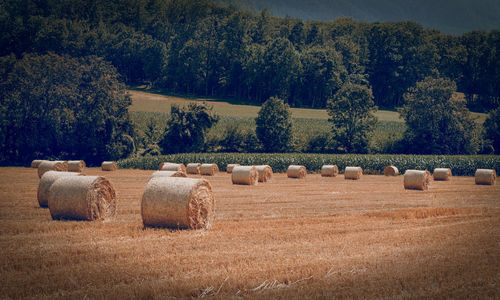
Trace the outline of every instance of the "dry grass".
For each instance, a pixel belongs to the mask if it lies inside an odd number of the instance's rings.
[[[205,178],[212,183],[216,199],[216,216],[212,229],[203,231],[173,231],[143,227],[140,215],[140,198],[152,171],[120,170],[110,173],[92,167],[84,172],[88,175],[102,175],[109,179],[117,191],[118,202],[116,218],[105,222],[52,221],[48,210],[38,207],[36,196],[38,181],[36,170],[28,168],[0,168],[0,242],[2,253],[0,260],[0,295],[5,298],[183,298],[203,296],[261,298],[499,298],[500,232],[500,186],[475,186],[473,177],[454,177],[452,181],[434,183],[428,191],[404,191],[402,176],[393,177],[364,175],[359,181],[346,181],[341,177],[325,178],[310,174],[303,180],[288,179],[285,174],[276,174],[271,182],[256,186],[237,186],[231,184],[230,174],[221,173]]]

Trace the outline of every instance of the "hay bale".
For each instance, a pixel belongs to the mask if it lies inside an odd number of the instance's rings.
[[[201,175],[205,175],[212,176],[219,171],[217,164],[202,164],[200,168],[200,171]]]
[[[83,172],[86,166],[85,162],[82,160],[78,160],[74,161],[68,161],[68,171],[71,172]]]
[[[298,178],[300,179],[305,177],[307,173],[306,167],[301,165],[290,165],[287,170],[287,176],[290,178]]]
[[[344,177],[345,179],[356,180],[360,179],[360,178],[362,174],[362,168],[360,167],[346,167],[344,171]]]
[[[45,160],[33,160],[31,163],[30,167],[33,168],[38,168],[41,163],[42,162]]]
[[[40,180],[37,192],[37,196],[38,202],[40,207],[48,207],[49,190],[53,183],[59,178],[65,176],[77,176],[82,174],[75,172],[68,172],[52,171],[48,171],[43,174]]]
[[[116,193],[111,183],[103,177],[99,176],[64,176],[57,179],[52,185],[49,190],[48,204],[52,219],[98,220],[106,219],[115,215],[116,207]]]
[[[66,161],[43,161],[39,164],[38,169],[38,175],[40,179],[44,173],[48,171],[68,171],[68,165]]]
[[[141,214],[144,226],[167,227],[177,229],[196,229],[209,228],[214,218],[214,197],[210,183],[204,179],[164,177],[157,177],[151,179],[148,183],[143,194],[141,204]]]
[[[386,176],[395,176],[399,175],[399,171],[397,167],[393,166],[386,166],[384,169],[383,174]]]
[[[184,164],[170,163],[162,163],[161,166],[162,167],[158,170],[165,171],[180,171],[186,173],[186,168]]]
[[[335,165],[323,165],[321,169],[321,176],[324,177],[335,177],[338,175],[339,171],[337,166]]]
[[[153,173],[152,174],[150,178],[151,179],[157,177],[187,177],[186,173],[185,173],[181,171],[157,171]]]
[[[272,177],[273,173],[272,168],[268,165],[258,165],[256,167],[258,174],[258,181],[261,182],[265,182],[269,181]]]
[[[446,181],[450,180],[452,176],[452,172],[450,168],[435,168],[433,172],[433,176],[435,181]]]
[[[475,184],[480,185],[493,185],[495,184],[496,176],[496,171],[493,169],[477,169],[475,173]]]
[[[407,170],[404,175],[404,188],[406,189],[423,190],[427,190],[429,187],[430,182],[431,178],[429,171],[413,170]]]
[[[232,173],[233,168],[236,166],[240,166],[240,164],[227,164],[226,171],[228,173]]]
[[[233,184],[250,185],[256,185],[258,184],[259,174],[255,166],[235,166],[232,171],[231,179]]]
[[[101,165],[101,169],[104,171],[114,171],[118,170],[118,165],[113,161],[103,161]]]
[[[187,174],[200,174],[201,163],[188,163],[186,167],[186,170]]]

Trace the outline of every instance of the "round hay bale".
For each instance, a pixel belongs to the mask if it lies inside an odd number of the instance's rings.
[[[53,183],[59,178],[65,176],[73,176],[84,175],[76,172],[68,172],[52,171],[48,171],[43,174],[40,180],[37,192],[37,196],[38,202],[40,207],[48,207],[49,190]]]
[[[188,163],[186,167],[186,170],[187,174],[200,174],[201,163]]]
[[[269,181],[272,177],[273,173],[272,168],[268,165],[257,165],[256,168],[258,172],[258,181],[261,182],[265,182]]]
[[[407,170],[404,175],[404,188],[406,189],[423,190],[427,190],[429,187],[430,182],[431,178],[429,171],[415,170]]]
[[[164,164],[170,164],[173,162],[161,162],[159,165],[158,170],[161,170]]]
[[[344,171],[344,177],[345,179],[356,180],[360,179],[360,178],[362,174],[362,168],[360,167],[346,167]]]
[[[152,174],[150,178],[151,179],[157,177],[187,177],[186,173],[185,173],[181,171],[157,171],[153,173]]]
[[[116,194],[112,185],[106,178],[99,176],[64,176],[57,179],[52,185],[49,190],[48,204],[51,215],[53,219],[96,220],[102,220],[114,216],[116,209]]]
[[[163,163],[161,166],[160,171],[180,171],[186,173],[186,168],[184,164],[170,163]]]
[[[250,185],[256,185],[258,184],[259,174],[255,166],[235,166],[232,171],[231,179],[233,184]]]
[[[40,179],[44,173],[48,171],[68,171],[68,165],[66,161],[43,161],[39,164],[38,169],[38,175]]]
[[[228,173],[232,173],[233,168],[236,166],[240,166],[240,164],[227,164],[226,171]]]
[[[74,161],[68,161],[68,171],[71,172],[81,172],[85,169],[86,165],[84,161],[82,160],[76,160]]]
[[[33,168],[38,168],[41,163],[42,162],[45,160],[33,160],[31,163],[30,167]]]
[[[212,176],[219,171],[217,164],[202,164],[200,168],[200,171],[201,175],[205,175]]]
[[[475,184],[480,185],[493,185],[495,184],[496,176],[496,171],[493,169],[477,169],[475,173]]]
[[[395,176],[399,175],[399,171],[397,167],[393,166],[386,166],[383,172],[385,176]]]
[[[101,167],[103,172],[104,171],[116,171],[118,168],[117,164],[115,162],[111,161],[103,161]]]
[[[307,173],[306,167],[301,165],[290,165],[287,170],[287,174],[288,178],[297,178],[301,179],[305,177]]]
[[[324,177],[335,177],[337,176],[339,171],[337,166],[335,165],[323,165],[321,169],[321,176]]]
[[[433,172],[433,177],[435,181],[446,181],[450,180],[452,176],[452,172],[450,168],[435,168]]]
[[[210,227],[214,217],[214,197],[210,183],[204,179],[164,177],[157,177],[151,179],[148,183],[143,194],[141,204],[141,214],[144,226],[167,227],[177,229],[201,229]]]

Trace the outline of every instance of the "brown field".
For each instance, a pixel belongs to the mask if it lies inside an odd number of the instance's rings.
[[[140,215],[140,200],[143,189],[152,171],[124,170],[105,172],[92,168],[84,173],[105,175],[114,185],[118,195],[118,209],[116,218],[105,222],[52,221],[48,210],[38,207],[36,192],[39,180],[34,168],[0,168],[0,298],[187,298],[196,297],[237,298],[451,298],[500,298],[500,186],[476,186],[472,177],[454,177],[450,182],[433,182],[429,191],[404,191],[402,177],[364,176],[358,181],[345,181],[342,175],[335,178],[323,178],[316,174],[310,174],[303,180],[289,179],[283,174],[276,174],[271,182],[252,187],[231,185],[230,175],[223,173],[208,178],[213,185],[216,199],[216,219],[212,228],[204,231],[185,231],[143,228]]]

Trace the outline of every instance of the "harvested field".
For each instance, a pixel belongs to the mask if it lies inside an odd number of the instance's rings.
[[[403,176],[392,177],[367,175],[356,181],[347,181],[342,177],[322,177],[318,174],[309,174],[302,180],[287,179],[286,174],[274,174],[272,181],[255,186],[231,185],[231,175],[221,172],[213,176],[188,175],[192,178],[204,178],[211,182],[216,200],[215,221],[209,230],[173,230],[144,228],[141,220],[140,207],[142,193],[153,171],[119,169],[115,172],[106,172],[96,168],[87,168],[83,174],[105,176],[113,185],[117,193],[117,209],[115,218],[105,222],[53,221],[48,209],[38,207],[37,196],[38,178],[36,168],[0,168],[0,296],[7,298],[187,298],[203,296],[262,298],[500,298],[500,185],[486,186],[475,185],[473,177],[453,177],[452,181],[432,182],[429,191],[403,190]]]

